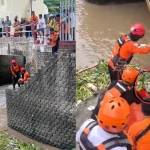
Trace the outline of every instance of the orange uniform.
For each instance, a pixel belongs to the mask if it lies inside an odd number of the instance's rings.
[[[56,42],[58,37],[58,35],[55,31],[54,34],[53,33],[51,43],[52,47],[56,46]]]
[[[37,23],[38,21],[38,17],[36,15],[32,15],[30,19],[30,22],[33,23]]]
[[[28,78],[30,78],[30,74],[26,71],[24,74],[23,82],[24,80],[24,82],[27,81]]]
[[[132,145],[132,149],[135,150],[150,150],[150,126],[149,128],[150,122],[150,118],[145,118],[144,120],[137,122],[130,126],[128,134],[129,140],[131,140],[131,143],[133,143]]]
[[[121,36],[118,40],[112,53],[112,56],[109,62],[109,67],[110,65],[112,69],[115,69],[117,65],[121,65],[120,66],[125,64],[129,64],[132,59],[133,55],[136,54],[146,54],[150,52],[150,47],[146,45],[138,44],[132,41],[127,35],[122,35],[124,36]]]
[[[15,65],[17,66],[11,65],[10,68],[12,75],[14,75],[18,72],[21,72],[21,68],[20,64]]]

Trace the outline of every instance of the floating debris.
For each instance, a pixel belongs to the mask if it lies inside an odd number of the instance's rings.
[[[98,91],[107,88],[110,83],[110,78],[109,73],[107,68],[108,62],[104,61],[101,61],[95,65],[91,67],[89,67],[85,69],[80,70],[76,70],[76,101],[80,100],[84,100],[93,96],[95,91]],[[138,70],[140,70],[140,66],[137,64],[132,64],[128,65],[128,66],[136,68]],[[142,82],[141,84],[143,85]]]

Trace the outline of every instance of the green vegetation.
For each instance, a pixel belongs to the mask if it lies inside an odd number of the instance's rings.
[[[138,78],[138,82],[139,80],[137,88],[138,92],[139,91],[145,88],[145,84],[144,84],[146,80],[146,82],[150,82],[150,72],[143,72]]]
[[[95,92],[95,91],[88,86],[88,83],[90,83],[96,87],[97,89],[97,91],[107,88],[110,83],[110,78],[109,73],[107,67],[107,63],[109,62],[104,61],[100,61],[98,64],[98,65],[91,69],[89,69],[78,74],[76,78],[76,100],[84,100],[93,96]],[[132,64],[128,66],[131,66],[137,69],[138,70],[140,70],[140,67],[141,66]],[[76,70],[77,73],[80,70]]]
[[[60,13],[58,12],[60,11],[59,8],[49,8],[49,7],[53,7],[60,6],[60,1],[62,0],[44,0],[45,5],[46,4],[49,9],[49,13],[52,14]]]
[[[1,131],[0,132],[0,150],[44,150],[42,149],[41,148],[36,146],[33,144],[21,142],[17,139],[13,138],[10,138],[9,134],[5,132]]]

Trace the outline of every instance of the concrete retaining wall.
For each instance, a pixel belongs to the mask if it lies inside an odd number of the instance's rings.
[[[18,91],[14,91],[10,88],[6,88],[6,101],[7,105],[8,125],[10,128],[14,129],[31,138],[41,142],[61,149],[62,150],[71,150],[75,145],[76,116],[75,95],[76,95],[75,90],[75,72],[76,66],[75,55],[75,51],[70,50],[64,51],[60,50],[58,55],[54,58],[50,59],[43,64],[46,64],[39,69],[38,68],[38,72],[33,75]],[[43,57],[47,57],[44,54],[43,52]]]
[[[24,66],[24,57],[20,55],[21,56],[6,55],[0,55],[0,86],[12,83],[12,78],[10,68],[11,60],[14,59],[19,63],[22,65],[20,66]]]

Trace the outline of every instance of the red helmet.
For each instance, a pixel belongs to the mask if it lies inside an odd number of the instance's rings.
[[[26,69],[22,67],[21,70],[21,72],[25,72],[26,70]]]
[[[12,59],[11,64],[15,65],[17,63],[15,62],[17,61],[13,60]]]
[[[130,28],[130,32],[131,34],[143,37],[145,33],[145,27],[141,24],[135,24]]]

